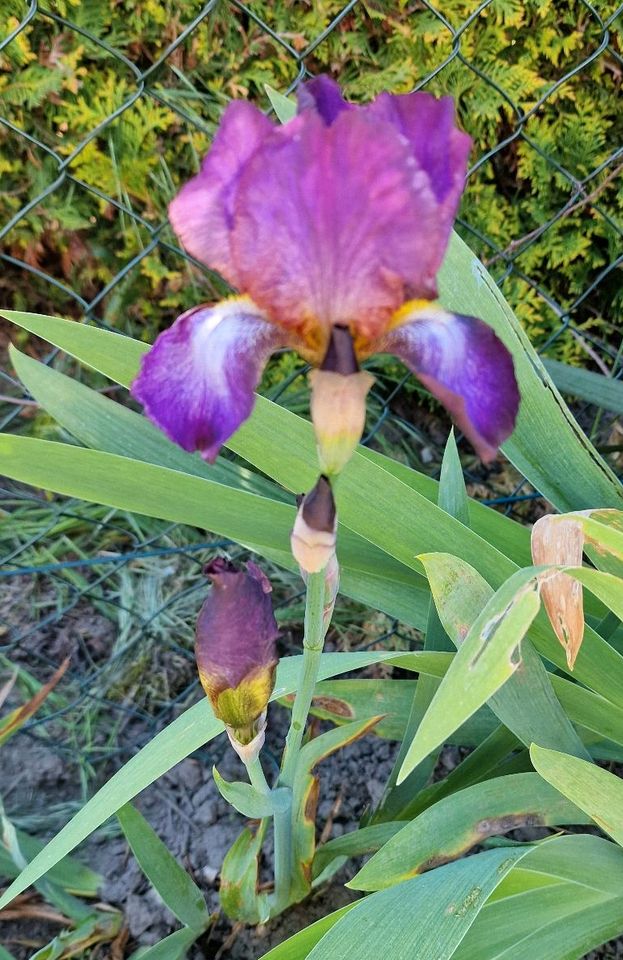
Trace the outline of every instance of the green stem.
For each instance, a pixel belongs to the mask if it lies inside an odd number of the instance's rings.
[[[278,787],[273,791],[274,811],[274,902],[272,915],[277,915],[288,906],[291,881],[292,855],[292,791],[285,787]]]
[[[283,786],[292,787],[295,775],[297,761],[316,684],[321,658],[325,633],[323,619],[325,596],[325,578],[324,570],[318,573],[309,575],[307,586],[303,648],[303,669],[293,707],[290,725],[286,740],[279,783]]]
[[[287,907],[290,887],[291,857],[291,804],[292,792],[289,788],[275,787],[272,791],[267,782],[259,756],[245,764],[251,785],[260,793],[272,796],[274,807],[273,823],[274,827],[274,894],[271,900],[271,915],[275,916]],[[264,832],[268,821],[265,818],[261,823]]]
[[[305,728],[316,684],[326,630],[324,625],[325,579],[324,570],[319,573],[309,575],[307,586],[303,651],[303,669],[294,703],[282,761],[282,769],[277,788],[272,792],[275,799],[274,831],[275,853],[275,876],[274,915],[288,907],[292,873],[292,789],[296,773],[296,768]]]
[[[259,756],[245,764],[251,785],[260,793],[267,795],[271,793],[271,789],[268,784],[260,761]]]

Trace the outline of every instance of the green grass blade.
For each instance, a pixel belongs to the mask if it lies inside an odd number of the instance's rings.
[[[466,489],[462,468],[454,435],[454,429],[449,435],[444,452],[441,468],[439,487],[438,506],[465,526],[469,526],[469,500]]]
[[[190,454],[174,444],[146,418],[77,381],[27,356],[11,346],[9,351],[12,364],[24,386],[37,402],[74,437],[85,446],[158,465],[282,501],[291,502],[289,497],[276,485],[252,471],[221,458],[213,465],[206,464],[198,454]]]
[[[288,544],[296,507],[200,477],[121,456],[60,443],[4,434],[0,436],[0,461],[5,475],[38,487],[150,516],[196,526],[230,538],[275,559],[290,569],[297,569]],[[343,571],[342,591],[408,622],[424,622],[429,596],[425,579],[346,530],[337,549]]]
[[[310,925],[278,945],[262,956],[260,960],[304,960],[324,935],[356,905],[352,903],[345,906]]]
[[[265,82],[264,88],[277,117],[281,123],[285,123],[294,117],[297,111],[297,105],[295,101],[279,92]]]
[[[591,569],[587,567],[579,568],[566,568],[566,572],[579,580],[607,606],[617,616],[619,620],[623,620],[623,580],[609,573]]]
[[[399,775],[399,783],[453,731],[496,693],[515,671],[520,661],[519,654],[520,643],[539,609],[540,603],[533,575],[520,570],[494,594],[475,621],[471,624],[453,662],[437,690],[408,750]]]
[[[410,709],[400,749],[395,760],[380,803],[373,817],[374,821],[399,819],[403,816],[402,811],[425,786],[431,776],[438,758],[438,750],[430,754],[398,785],[397,781],[408,750],[439,686],[437,678],[423,677],[418,682]],[[438,506],[463,524],[469,527],[469,503],[454,433],[452,429],[445,447],[440,474]],[[452,644],[439,618],[434,602],[431,597],[424,641],[424,650],[452,650]]]
[[[188,873],[184,870],[140,812],[130,804],[125,804],[116,814],[127,841],[141,869],[168,908],[181,923],[198,933],[204,931],[210,925],[210,916],[203,895]]]
[[[522,666],[494,695],[489,704],[501,721],[528,747],[534,741],[588,758],[588,754],[555,695],[550,676],[527,637],[521,646]],[[424,560],[437,608],[449,636],[457,647],[461,645],[466,629],[475,622],[483,608],[491,601],[493,591],[483,578],[467,564],[449,554],[433,554]]]
[[[385,844],[404,827],[404,821],[385,821],[351,831],[344,835],[333,838],[317,849],[313,864],[313,877],[319,876],[334,859],[344,857],[348,858],[361,856],[375,852]]]
[[[617,935],[623,928],[623,856],[615,845],[592,836],[563,836],[539,845],[502,881],[470,930],[457,952],[455,960],[566,960],[579,960],[601,943]]]
[[[197,933],[191,929],[184,928],[176,931],[152,946],[140,954],[140,960],[182,960],[186,955],[187,951],[197,938]]]
[[[95,898],[103,881],[103,877],[79,861],[68,857],[58,863],[49,873],[46,879],[77,897]],[[16,833],[20,851],[29,862],[46,846],[44,842],[17,829]],[[12,879],[19,875],[20,871],[4,847],[0,845],[0,877]]]

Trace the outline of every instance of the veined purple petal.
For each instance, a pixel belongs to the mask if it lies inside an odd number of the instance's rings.
[[[430,237],[436,230],[437,204],[427,182],[421,192],[414,178],[418,172],[408,142],[389,125],[355,110],[342,111],[329,127],[316,111],[307,110],[294,119],[287,135],[267,139],[242,170],[236,191],[232,248],[242,287],[278,324],[320,331],[326,345],[331,324],[348,326],[367,338],[378,333],[413,288],[426,297],[435,291],[435,277],[428,264]]]
[[[388,332],[378,344],[378,350],[395,354],[409,367],[434,396],[442,402],[483,460],[492,460],[500,445],[513,431],[520,400],[512,358],[507,348],[487,324],[475,318],[449,313],[431,304],[421,308],[415,307],[412,317]]]
[[[404,96],[381,95],[373,104],[358,106],[346,103],[334,81],[320,76],[301,88],[299,115],[278,128],[251,105],[241,102],[230,104],[199,175],[187,184],[170,206],[171,222],[188,250],[253,299],[272,321],[303,336],[306,358],[320,361],[327,346],[331,325],[348,326],[362,354],[383,331],[404,300],[436,297],[436,275],[442,261],[463,184],[470,139],[455,128],[452,101],[418,93]]]
[[[471,138],[454,126],[455,110],[453,97],[447,96],[438,99],[425,91],[403,95],[381,94],[366,108],[371,114],[390,123],[408,140],[420,168],[427,174],[436,197],[442,202],[450,193],[456,198],[462,193],[466,164],[472,144]]]
[[[409,143],[419,171],[424,174],[437,203],[437,217],[436,228],[429,236],[429,243],[434,255],[428,263],[435,275],[441,265],[464,186],[467,164],[472,142],[469,136],[455,127],[455,111],[453,98],[448,96],[438,99],[426,92],[416,92],[405,95],[391,95],[383,92],[366,108],[370,115],[391,123]]]
[[[142,361],[140,372],[132,386],[132,395],[144,406],[146,414],[172,440],[188,451],[199,450],[205,459],[213,462],[222,445],[251,413],[254,402],[254,392],[270,354],[285,342],[283,332],[267,322],[264,316],[248,298],[242,297],[221,302],[212,307],[206,305],[194,308],[181,315],[170,328],[161,334]]]
[[[327,75],[319,75],[319,76],[302,85],[297,91],[299,112],[311,109],[315,110],[322,118],[327,125],[331,125],[341,112],[350,109],[356,109],[343,98],[338,84]]]
[[[273,670],[277,662],[276,642],[278,630],[272,607],[270,583],[261,569],[254,563],[248,563],[246,571],[240,570],[226,560],[216,559],[205,569],[213,584],[199,615],[196,631],[196,657],[202,681],[217,689],[236,688],[244,678],[250,678],[258,670]]]
[[[233,201],[236,186],[241,170],[266,137],[275,130],[271,121],[254,106],[244,101],[236,101],[229,104],[223,115],[218,131],[199,173],[184,186],[169,206],[170,221],[185,248],[197,259],[221,273],[232,285],[238,286],[238,274],[231,255],[230,236],[233,225]]]

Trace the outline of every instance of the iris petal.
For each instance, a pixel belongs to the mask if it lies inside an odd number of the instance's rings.
[[[270,354],[284,343],[283,332],[267,322],[264,316],[248,298],[234,298],[216,305],[193,308],[178,318],[170,328],[161,334],[143,359],[140,372],[132,386],[132,395],[144,406],[146,414],[172,440],[189,452],[199,450],[205,459],[213,462],[222,445],[250,415],[254,402],[254,392]]]
[[[256,107],[244,101],[234,101],[226,108],[216,135],[199,173],[184,186],[169,206],[170,221],[186,250],[199,260],[219,272],[234,286],[239,286],[238,272],[231,256],[230,235],[233,224],[233,200],[239,176],[246,163],[267,136],[274,132],[274,125]]]
[[[435,290],[434,275],[423,274],[420,264],[426,263],[431,231],[435,230],[437,205],[426,181],[421,193],[414,178],[417,172],[408,143],[392,127],[353,109],[341,112],[330,126],[314,110],[306,110],[283,128],[287,135],[268,138],[244,167],[236,193],[232,249],[240,275],[241,287],[277,322],[285,326],[320,330],[327,341],[331,324],[348,326],[369,337],[378,334],[414,287],[421,296]]]
[[[438,99],[429,93],[417,92],[405,95],[381,94],[365,108],[370,116],[389,123],[408,141],[419,172],[423,175],[431,190],[436,210],[435,227],[429,231],[426,270],[428,275],[434,277],[441,266],[464,186],[468,159],[472,143],[471,138],[454,126],[455,112],[453,97],[448,96]]]
[[[444,404],[460,428],[467,436],[482,459],[488,461],[494,457],[500,444],[512,433],[519,405],[519,394],[511,355],[502,342],[488,325],[476,318],[449,313],[432,304],[415,306],[412,314],[401,315],[402,322],[387,333],[377,345],[377,350],[395,354],[409,367],[434,396]]]
[[[298,107],[300,112],[310,109],[315,110],[322,118],[327,125],[331,125],[341,112],[348,109],[353,109],[352,105],[348,104],[343,98],[338,84],[326,75],[321,75],[298,87]]]
[[[437,295],[436,275],[443,258],[463,185],[470,138],[454,127],[454,110],[451,98],[436,99],[429,94],[381,95],[371,104],[347,104],[334,80],[322,75],[305,84],[299,92],[299,114],[283,126],[276,126],[249,103],[234,102],[227,109],[200,173],[183,188],[170,207],[171,222],[187,250],[249,296],[266,312],[271,321],[298,332],[306,343],[306,358],[315,361],[324,353],[331,325],[345,325],[361,340],[378,338],[404,300],[415,298],[433,299]]]

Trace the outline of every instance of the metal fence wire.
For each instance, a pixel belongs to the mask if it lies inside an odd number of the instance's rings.
[[[616,311],[621,308],[623,123],[619,100],[623,67],[620,38],[623,4],[503,0],[387,3],[382,0],[227,2],[146,3],[61,0],[42,6],[38,1],[0,0],[0,174],[2,178],[0,303],[7,307],[66,316],[149,339],[191,304],[223,294],[222,282],[181,250],[167,222],[166,205],[207,148],[223,107],[230,97],[249,96],[268,111],[265,83],[289,95],[308,77],[326,70],[340,79],[351,99],[365,99],[385,88],[404,92],[421,87],[455,96],[461,123],[476,143],[458,230],[489,267],[542,354],[620,378],[623,370]],[[0,668],[21,667],[23,687],[45,680],[67,654],[71,668],[26,732],[76,760],[87,777],[102,760],[130,753],[198,695],[192,659],[192,621],[203,595],[202,563],[217,549],[242,554],[238,547],[197,531],[67,499],[42,495],[8,482],[1,491]],[[379,376],[366,440],[435,475],[445,431],[403,370],[385,367]],[[538,494],[504,461],[486,472],[464,448],[464,466],[470,492],[506,512],[525,517],[545,508]],[[59,433],[12,375],[7,361],[0,386],[1,429],[58,438]],[[347,606],[334,629],[351,643],[410,643],[413,637],[396,623]],[[304,412],[303,367],[280,357],[263,385],[268,395]],[[608,451],[621,446],[616,424],[602,411],[580,402],[574,408],[586,431]],[[279,613],[285,632],[301,618],[297,580],[274,570]],[[18,343],[35,356],[102,389],[110,389],[61,354],[22,336]],[[8,326],[0,328],[0,346],[8,344]]]

